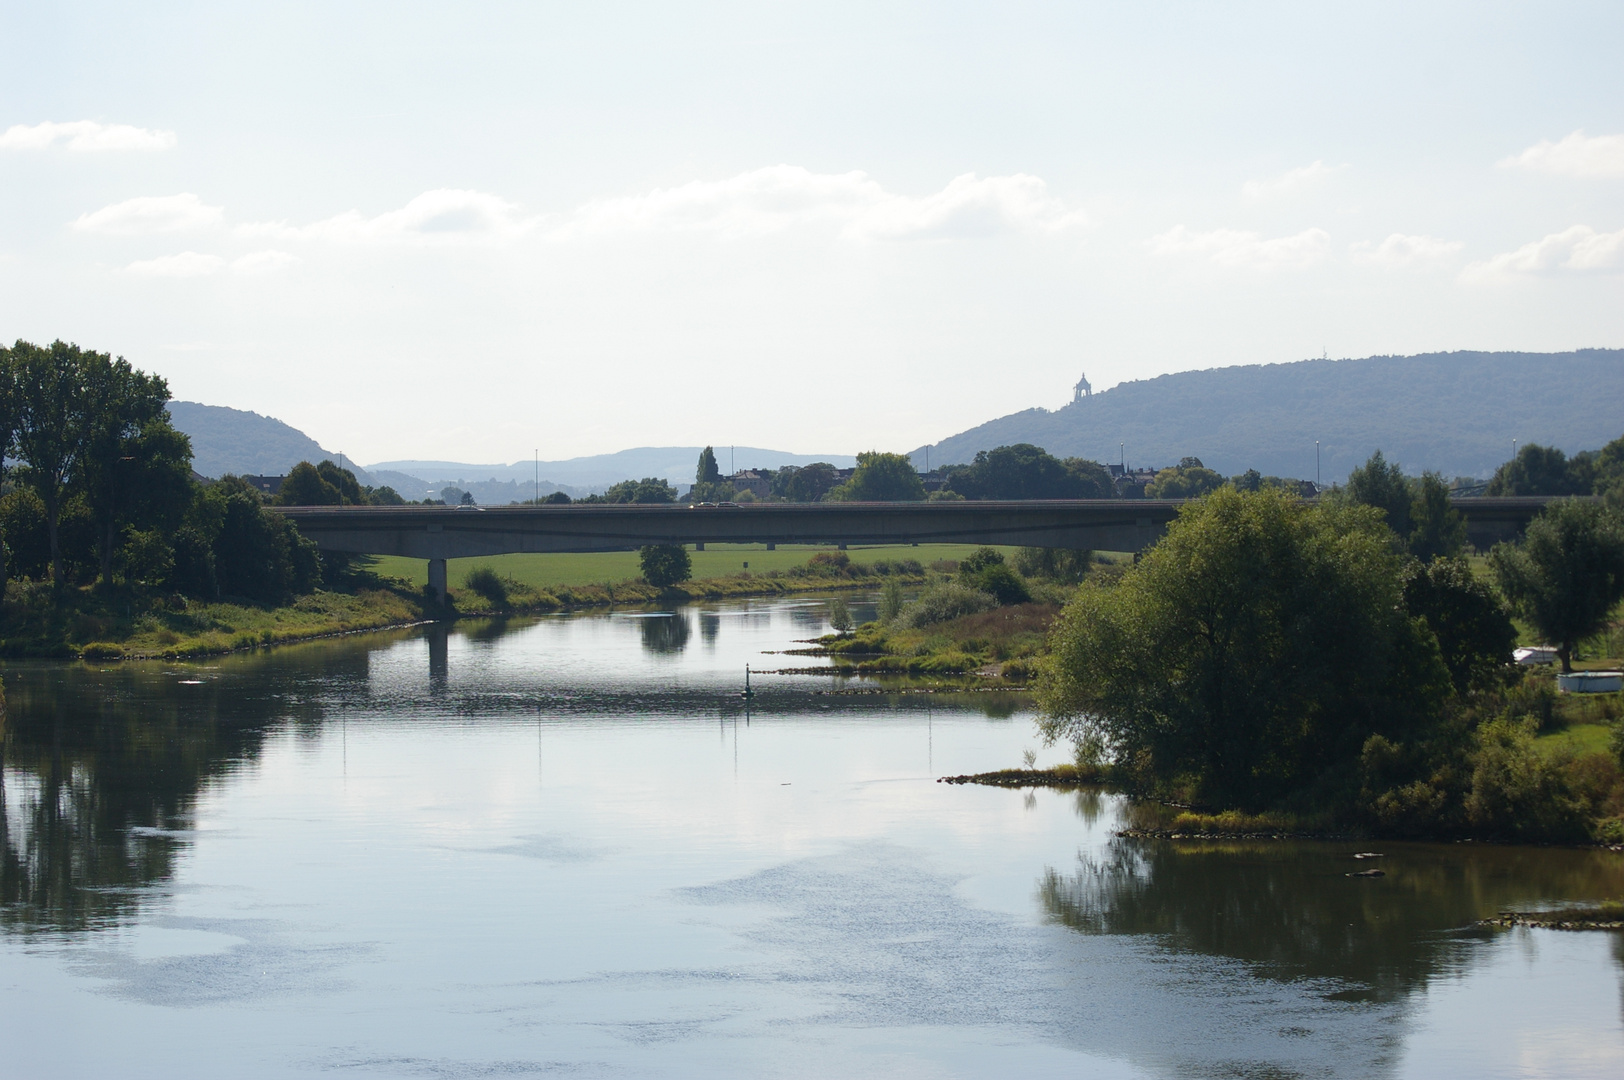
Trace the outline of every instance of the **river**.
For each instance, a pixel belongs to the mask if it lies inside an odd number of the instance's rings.
[[[1599,851],[1378,843],[1385,878],[1349,878],[1363,844],[1149,842],[1116,837],[1125,802],[1101,792],[1016,791],[934,783],[942,775],[1018,765],[1029,747],[1049,762],[1019,694],[893,695],[827,677],[755,675],[745,700],[743,671],[819,663],[778,653],[827,629],[820,600],[759,600],[654,612],[572,615],[350,637],[191,664],[8,663],[0,895],[0,1077],[999,1077],[1031,1073],[1091,1077],[1624,1077],[1624,934],[1474,928],[1497,909],[1624,896],[1624,856]]]

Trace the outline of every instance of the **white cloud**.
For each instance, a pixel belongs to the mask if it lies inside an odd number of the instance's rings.
[[[274,273],[288,268],[302,261],[296,255],[279,250],[267,249],[246,254],[231,262],[233,272],[245,274],[257,274]]]
[[[226,270],[239,274],[261,274],[279,271],[299,262],[299,258],[289,253],[270,249],[249,253],[229,262],[222,257],[189,251],[131,263],[124,268],[126,273],[144,277],[185,278],[210,276]]]
[[[1224,229],[1198,233],[1179,225],[1147,242],[1153,253],[1166,256],[1203,255],[1219,265],[1268,269],[1306,266],[1322,259],[1329,249],[1330,235],[1322,229],[1311,228],[1293,235],[1265,240],[1253,232]]]
[[[224,214],[222,208],[205,205],[195,194],[183,193],[178,195],[158,197],[140,197],[107,206],[82,216],[70,224],[79,231],[119,235],[134,235],[197,229],[218,224]]]
[[[705,232],[727,237],[759,236],[807,226],[833,228],[853,239],[903,239],[979,235],[1015,231],[1052,231],[1084,223],[1086,219],[1049,195],[1042,179],[1023,174],[978,179],[973,173],[956,177],[941,191],[918,198],[890,193],[862,171],[822,175],[799,166],[779,165],[753,170],[722,181],[699,181],[635,196],[589,202],[555,230],[558,236],[619,232],[672,231]]]
[[[1517,168],[1583,178],[1624,178],[1624,134],[1586,137],[1581,129],[1554,143],[1544,140],[1498,163],[1501,168]]]
[[[504,241],[534,228],[537,219],[522,217],[517,206],[489,193],[458,189],[435,189],[419,195],[401,208],[369,218],[354,210],[305,226],[292,226],[285,223],[260,223],[241,226],[238,231],[244,235],[269,236],[292,240],[318,240],[345,243],[386,242],[444,243]]]
[[[1565,271],[1580,272],[1624,269],[1624,229],[1610,233],[1600,233],[1586,225],[1575,225],[1559,233],[1550,234],[1510,252],[1502,253],[1468,266],[1462,276],[1473,281],[1522,274],[1545,274]]]
[[[1390,267],[1404,267],[1435,263],[1453,256],[1465,247],[1463,243],[1424,235],[1409,235],[1393,233],[1378,245],[1362,242],[1355,244],[1350,249],[1356,259],[1363,262]]]
[[[1260,199],[1291,194],[1313,185],[1346,166],[1327,166],[1320,160],[1315,160],[1312,164],[1290,170],[1279,176],[1264,180],[1250,180],[1242,185],[1242,192],[1248,199]]]
[[[125,267],[125,272],[142,277],[186,278],[213,275],[227,266],[225,260],[215,255],[187,251],[172,255],[134,262]]]
[[[119,124],[103,124],[92,121],[46,122],[34,125],[13,125],[0,134],[0,150],[38,150],[61,144],[71,151],[82,152],[117,151],[148,151],[168,149],[177,143],[175,132],[149,129]]]

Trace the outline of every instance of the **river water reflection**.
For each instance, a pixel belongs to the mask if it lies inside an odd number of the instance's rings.
[[[742,672],[817,662],[771,654],[827,629],[820,601],[750,601],[659,613],[570,616],[348,638],[192,665],[8,664],[0,888],[0,1074],[8,1077],[613,1076],[1005,1076],[1041,1068],[1082,1076],[1624,1076],[1624,935],[1475,931],[1472,922],[1503,907],[1624,896],[1624,858],[1607,852],[1386,844],[1383,879],[1351,879],[1353,844],[1157,844],[1115,837],[1122,800],[1097,793],[1025,792],[934,784],[934,776],[1011,765],[1037,740],[1019,696],[829,694],[833,679],[755,675],[747,710]]]

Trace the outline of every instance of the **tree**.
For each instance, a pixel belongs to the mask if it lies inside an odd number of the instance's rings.
[[[1160,470],[1144,490],[1144,497],[1154,499],[1189,499],[1202,497],[1225,484],[1225,479],[1216,472],[1206,468],[1195,458],[1184,458],[1183,462],[1194,462]]]
[[[857,467],[851,479],[828,492],[828,498],[840,501],[919,501],[925,499],[926,493],[922,481],[907,455],[874,451],[857,454]]]
[[[1402,540],[1407,540],[1412,530],[1411,522],[1412,496],[1409,482],[1398,463],[1388,463],[1378,448],[1364,465],[1356,468],[1350,473],[1346,489],[1347,497],[1357,504],[1373,507],[1383,511],[1389,528]]]
[[[1411,554],[1426,563],[1441,557],[1454,558],[1462,553],[1466,540],[1466,527],[1464,517],[1452,507],[1448,486],[1437,472],[1428,471],[1413,485],[1410,515],[1412,527],[1406,542]]]
[[[1093,551],[1085,549],[1022,547],[1015,557],[1015,568],[1024,576],[1074,584],[1083,581],[1093,561]]]
[[[90,357],[111,362],[105,354],[88,354],[77,346],[58,340],[44,348],[19,340],[10,350],[17,380],[18,455],[27,465],[26,479],[44,504],[52,578],[60,585],[64,582],[60,524],[67,491],[85,447],[87,422],[93,404],[87,392],[84,370]]]
[[[691,561],[688,551],[681,545],[664,544],[645,546],[639,549],[639,558],[642,575],[649,584],[659,588],[666,588],[687,580],[691,577]]]
[[[0,344],[0,486],[3,486],[6,460],[15,446],[19,419],[18,408],[16,372],[10,350]],[[10,535],[0,530],[0,598],[3,598],[10,567],[9,551]]]
[[[343,494],[321,474],[317,467],[308,462],[300,462],[290,470],[276,496],[276,503],[285,506],[316,506],[341,505]]]
[[[1024,443],[998,447],[989,451],[979,451],[971,464],[948,469],[947,487],[969,499],[1066,499],[1090,497],[1094,487],[1084,470],[1074,468],[1035,445]]]
[[[1555,645],[1564,673],[1571,672],[1572,653],[1581,641],[1604,628],[1612,609],[1624,596],[1624,525],[1615,511],[1597,504],[1575,500],[1562,500],[1549,504],[1529,526],[1521,544],[1495,544],[1489,560],[1502,591],[1518,614],[1529,621],[1545,640]]]
[[[676,490],[662,478],[654,477],[647,477],[640,480],[626,480],[611,486],[603,495],[602,501],[612,503],[629,503],[646,504],[673,503],[676,499]]]
[[[1314,506],[1274,489],[1244,494],[1226,486],[1183,508],[1163,539],[1112,588],[1085,583],[1055,624],[1050,659],[1040,680],[1041,725],[1046,735],[1107,748],[1124,771],[1151,785],[1182,789],[1212,805],[1254,808],[1275,805],[1289,796],[1328,798],[1346,782],[1366,740],[1373,734],[1400,736],[1431,722],[1451,687],[1432,634],[1402,606],[1400,556],[1375,511],[1354,506]]]
[[[1438,642],[1440,654],[1457,694],[1489,687],[1508,669],[1516,642],[1516,630],[1502,600],[1487,583],[1477,579],[1464,559],[1454,556],[1440,556],[1426,563],[1412,562],[1404,579],[1404,602],[1410,613],[1425,620]]]
[[[1077,498],[1112,498],[1115,494],[1114,482],[1109,472],[1104,466],[1093,460],[1078,458],[1067,458],[1064,462],[1067,468],[1078,480],[1079,485]]]
[[[1589,493],[1590,487],[1583,475],[1578,475],[1562,450],[1529,442],[1521,447],[1514,458],[1498,467],[1486,490],[1488,496],[1564,496]]]
[[[367,500],[351,470],[341,468],[330,460],[325,459],[316,465],[317,472],[325,482],[339,492],[341,499],[340,505],[365,505]]]
[[[720,482],[721,476],[713,447],[707,445],[700,454],[697,465],[695,482],[701,484],[712,484]]]
[[[222,595],[243,597],[264,604],[277,604],[289,597],[310,592],[320,579],[320,561],[314,543],[300,535],[293,523],[262,506],[258,492],[237,478],[226,478],[209,490],[207,498],[216,505],[208,516],[218,523],[211,547],[218,589]]]
[[[838,481],[838,470],[829,462],[815,462],[803,467],[787,466],[779,469],[774,475],[772,483],[772,493],[793,503],[810,503],[820,501],[828,491],[835,487]]]

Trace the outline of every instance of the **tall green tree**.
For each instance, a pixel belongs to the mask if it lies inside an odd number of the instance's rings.
[[[871,451],[857,454],[857,466],[851,479],[830,491],[827,498],[840,501],[917,501],[926,498],[923,482],[907,455]]]
[[[317,467],[308,462],[300,462],[289,471],[276,495],[276,503],[286,506],[317,506],[340,505],[343,501],[343,493],[323,475]]]
[[[662,478],[656,477],[646,477],[640,480],[625,480],[609,487],[602,497],[601,501],[612,503],[629,503],[646,504],[673,503],[676,498],[676,489]]]
[[[1458,694],[1493,686],[1508,669],[1516,642],[1516,630],[1504,603],[1487,582],[1478,580],[1464,558],[1442,555],[1426,563],[1411,562],[1404,579],[1404,601],[1411,614],[1424,619],[1437,638],[1440,654]]]
[[[1144,497],[1154,499],[1181,499],[1198,498],[1212,492],[1225,483],[1225,478],[1213,470],[1207,468],[1196,458],[1186,457],[1178,466],[1160,470],[1145,489]]]
[[[1410,485],[1399,464],[1387,462],[1379,448],[1365,464],[1351,471],[1345,491],[1348,498],[1361,505],[1374,507],[1382,511],[1389,527],[1401,540],[1407,541],[1411,531],[1412,495]]]
[[[713,447],[707,445],[699,455],[696,473],[696,483],[703,484],[714,484],[720,482],[721,476]]]
[[[80,354],[79,367],[85,406],[82,417],[81,440],[74,480],[83,493],[97,527],[100,576],[105,585],[112,585],[113,559],[123,527],[137,522],[141,511],[169,507],[171,519],[190,494],[190,441],[169,424],[166,408],[170,395],[165,379],[136,370],[125,359],[88,351]]]
[[[1258,808],[1342,784],[1371,734],[1401,737],[1432,720],[1451,687],[1433,635],[1406,611],[1401,592],[1403,560],[1376,512],[1357,506],[1314,506],[1275,489],[1243,494],[1227,486],[1184,508],[1167,533],[1113,588],[1084,583],[1058,620],[1051,637],[1052,652],[1039,688],[1044,733],[1109,751],[1121,767],[1148,785],[1182,788],[1199,800],[1221,806]]]
[[[1069,499],[1099,497],[1097,478],[1090,475],[1083,460],[1062,461],[1038,446],[1023,443],[997,447],[989,451],[979,451],[972,463],[951,468],[948,472],[947,488],[970,499]]]
[[[1452,506],[1448,486],[1437,472],[1428,471],[1413,484],[1410,515],[1411,530],[1406,542],[1410,553],[1426,563],[1439,558],[1455,558],[1463,552],[1466,541],[1466,527],[1463,515]]]
[[[12,453],[15,446],[19,420],[16,369],[10,349],[0,344],[0,485],[4,482],[6,458]],[[9,573],[10,555],[9,549],[10,537],[0,530],[0,598],[3,598]]]
[[[1529,443],[1520,447],[1515,457],[1498,468],[1485,491],[1488,496],[1564,496],[1589,493],[1589,484],[1583,468],[1577,470],[1561,449]]]
[[[60,523],[69,485],[84,453],[88,423],[94,404],[86,390],[85,368],[92,359],[111,364],[111,357],[82,350],[79,346],[57,340],[46,348],[18,340],[11,350],[17,381],[18,430],[17,455],[26,465],[26,480],[44,504],[52,578],[59,585],[65,582],[60,536]]]
[[[1612,609],[1624,596],[1624,523],[1616,511],[1590,502],[1565,499],[1549,504],[1529,526],[1521,544],[1496,544],[1489,559],[1502,591],[1518,614],[1528,620],[1547,642],[1555,645],[1564,672],[1571,672],[1572,653],[1581,641],[1604,628]]]
[[[794,503],[810,503],[819,501],[838,484],[838,470],[829,462],[814,462],[802,467],[785,466],[774,473],[772,484],[773,494]]]

